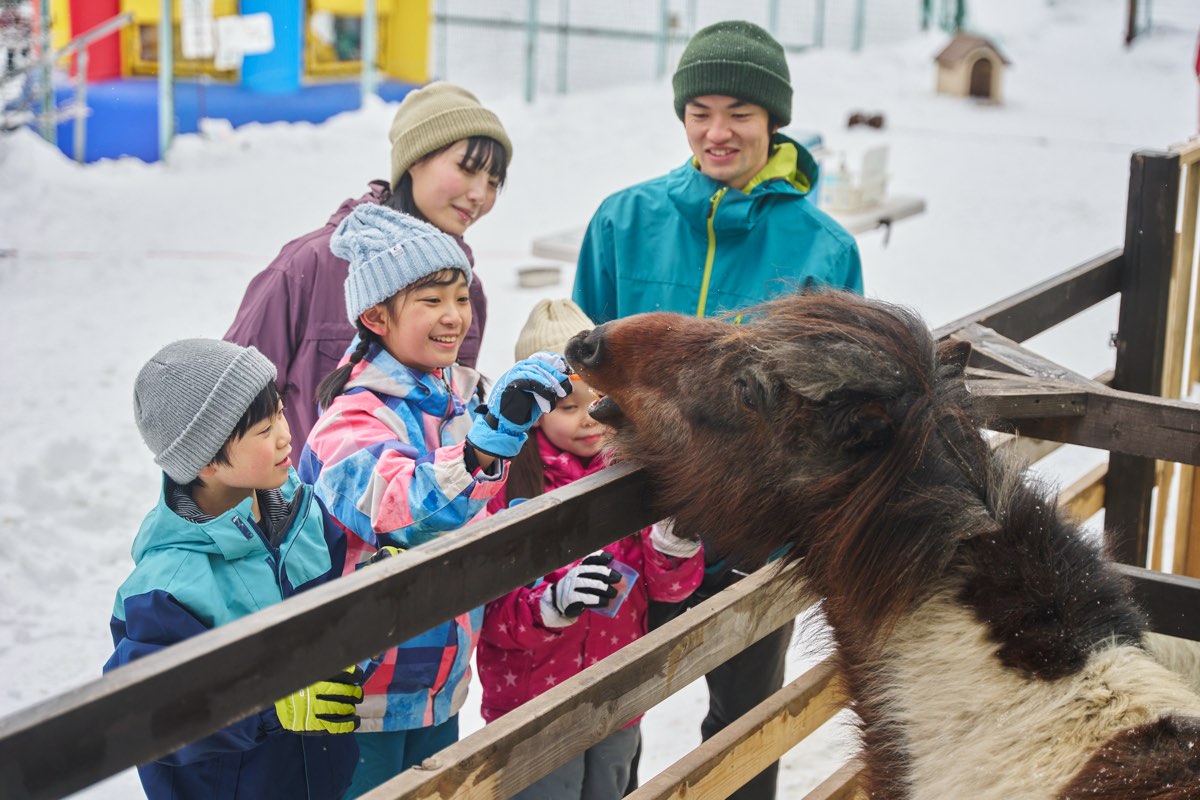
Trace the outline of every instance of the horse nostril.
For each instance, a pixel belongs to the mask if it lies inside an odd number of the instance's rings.
[[[603,334],[601,328],[597,328],[590,331],[582,331],[574,336],[567,344],[565,356],[574,367],[596,367],[600,364],[603,347]]]

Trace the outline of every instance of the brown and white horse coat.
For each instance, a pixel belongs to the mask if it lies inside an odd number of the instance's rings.
[[[833,292],[784,298],[755,310],[745,326],[668,314],[647,314],[611,322],[573,339],[566,356],[589,383],[607,395],[592,414],[614,426],[617,455],[642,463],[655,484],[661,514],[675,516],[677,533],[696,536],[752,566],[788,544],[784,563],[800,586],[821,596],[861,728],[868,790],[873,800],[1144,798],[1200,798],[1200,697],[1145,650],[1145,624],[1124,583],[1095,546],[1043,491],[986,445],[963,378],[966,349],[936,345],[927,327],[908,311],[851,295]]]

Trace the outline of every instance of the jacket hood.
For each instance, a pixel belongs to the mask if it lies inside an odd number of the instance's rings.
[[[378,394],[402,399],[418,407],[423,413],[448,419],[465,413],[466,408],[460,397],[470,397],[478,383],[478,373],[469,368],[457,365],[434,373],[424,373],[410,368],[397,361],[386,349],[377,343],[371,345],[362,361],[355,365],[344,388],[346,392],[356,389],[368,389]],[[349,348],[350,353],[357,348],[359,340],[356,336]]]
[[[368,185],[368,194],[358,198],[348,198],[344,200],[330,217],[326,224],[330,226],[335,227],[359,205],[365,202],[380,204],[384,203],[391,195],[391,191],[387,182],[383,180],[373,180]]]
[[[819,175],[819,166],[809,151],[794,140],[778,132],[773,138],[773,149],[766,165],[748,184],[744,192],[750,193],[758,186],[780,177],[802,195],[807,195],[815,185]]]
[[[719,195],[717,210],[713,218],[714,230],[727,232],[751,229],[771,203],[787,198],[800,199],[810,194],[819,176],[818,164],[809,151],[794,140],[778,132],[772,139],[773,149],[767,163],[741,191],[731,189],[728,185],[710,178],[698,169],[694,158],[668,175],[668,194],[681,215],[694,227],[704,230],[713,198]]]
[[[232,509],[206,522],[196,523],[184,519],[174,512],[167,503],[168,477],[163,473],[158,503],[144,520],[131,548],[131,556],[136,564],[148,554],[159,549],[174,548],[221,555],[227,560],[233,560],[263,550],[266,546],[261,537],[245,534],[240,524],[242,520],[252,519],[253,499],[248,497]],[[281,488],[284,499],[290,503],[304,487],[294,469],[289,468],[287,479]]]

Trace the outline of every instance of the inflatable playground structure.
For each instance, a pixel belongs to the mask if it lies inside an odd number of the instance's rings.
[[[57,55],[51,93],[42,94],[39,105],[58,108],[55,121],[42,129],[65,153],[83,162],[129,155],[148,161],[158,160],[173,134],[198,132],[202,118],[227,119],[234,127],[253,122],[300,121],[319,122],[360,105],[365,91],[389,101],[399,101],[412,87],[428,81],[430,5],[423,0],[33,0],[35,20],[48,20],[49,50]]]

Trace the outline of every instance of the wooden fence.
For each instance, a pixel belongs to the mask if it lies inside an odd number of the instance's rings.
[[[269,704],[276,698],[471,608],[650,523],[649,484],[636,467],[618,465],[406,553],[130,664],[83,686],[0,721],[0,783],[8,797],[59,798],[133,765],[158,757]],[[972,342],[971,387],[1004,434],[996,444],[1036,454],[1061,441],[1105,449],[1112,453],[1103,483],[1091,478],[1068,490],[1068,503],[1084,516],[1104,507],[1111,544],[1158,632],[1200,640],[1200,616],[1182,613],[1200,603],[1200,580],[1146,570],[1157,459],[1193,467],[1200,464],[1200,405],[1158,396],[1163,385],[1181,169],[1179,153],[1138,152],[1132,160],[1125,245],[937,330],[938,336]],[[528,785],[800,613],[808,604],[768,567],[368,794],[368,798],[503,798]],[[720,798],[739,787],[839,710],[843,701],[837,673],[823,662],[657,776],[650,776],[631,798]],[[1116,364],[1109,380],[1082,377],[1021,347],[1019,343],[1119,293],[1121,303]],[[854,761],[834,771],[807,800],[856,797]]]

